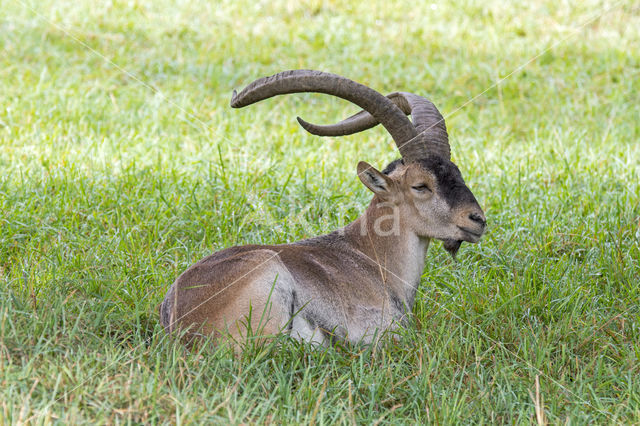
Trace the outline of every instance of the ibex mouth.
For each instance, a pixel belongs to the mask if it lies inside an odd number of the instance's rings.
[[[469,236],[471,238],[466,239],[465,237],[464,241],[465,241],[473,243],[477,242],[481,237],[483,233],[482,231],[480,232],[475,231],[465,227],[461,227],[459,226],[457,227],[467,235],[465,236]]]
[[[462,243],[466,241],[466,242],[475,243],[479,241],[483,233],[484,232],[478,232],[465,227],[461,227],[457,227],[464,233],[464,237],[460,240],[452,239],[447,239],[443,240],[443,246],[451,255],[455,259],[456,256]]]

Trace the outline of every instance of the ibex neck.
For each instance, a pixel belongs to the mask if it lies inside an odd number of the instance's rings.
[[[364,214],[345,228],[345,237],[360,251],[372,261],[379,265],[382,280],[396,296],[402,298],[410,309],[413,305],[415,295],[424,267],[425,258],[429,243],[429,239],[419,237],[402,222],[397,208],[374,197]]]

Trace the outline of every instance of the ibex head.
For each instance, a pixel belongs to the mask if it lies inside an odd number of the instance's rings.
[[[404,228],[408,228],[418,236],[439,239],[445,241],[445,247],[454,257],[462,241],[476,243],[484,232],[486,222],[483,212],[471,192],[464,183],[460,172],[454,164],[437,155],[433,155],[404,165],[401,160],[394,161],[382,173],[365,162],[359,162],[358,167],[358,174],[362,182],[382,201],[398,210],[398,218]]]
[[[309,123],[298,117],[299,123],[310,133],[322,136],[336,136],[354,134],[382,123],[394,140],[403,158],[392,162],[382,173],[363,161],[358,166],[358,175],[363,183],[382,201],[398,208],[400,221],[419,236],[443,240],[445,247],[454,257],[463,241],[475,243],[479,240],[485,229],[486,219],[472,192],[467,187],[458,168],[450,159],[450,148],[444,119],[433,103],[422,97],[411,93],[395,92],[385,96],[363,85],[341,76],[317,71],[295,69],[257,80],[245,88],[242,92],[233,94],[231,107],[239,108],[276,95],[300,92],[318,92],[332,95],[351,101],[364,110],[336,124],[322,126]],[[413,123],[405,116],[412,115]]]

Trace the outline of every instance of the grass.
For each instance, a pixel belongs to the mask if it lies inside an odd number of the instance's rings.
[[[416,423],[640,423],[640,97],[640,5],[635,1],[534,2],[523,4],[471,0],[443,3],[368,1],[343,5],[336,1],[104,2],[0,0],[0,367],[0,422],[67,423]],[[158,323],[157,307],[173,280],[191,264],[215,250],[237,244],[286,242],[328,232],[349,222],[364,210],[370,195],[355,176],[358,159],[381,167],[398,156],[383,129],[328,141],[308,135],[297,126],[295,115],[321,123],[333,122],[355,111],[349,104],[320,95],[282,96],[240,111],[227,107],[232,89],[281,70],[305,67],[340,73],[386,93],[402,89],[430,96],[447,118],[454,158],[487,214],[490,229],[479,245],[464,245],[455,264],[438,243],[431,245],[413,320],[398,342],[378,348],[331,348],[323,352],[283,339],[272,345],[251,348],[235,360],[226,350],[206,347],[192,353],[167,338]]]

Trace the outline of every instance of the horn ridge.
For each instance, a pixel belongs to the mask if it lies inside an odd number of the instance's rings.
[[[450,151],[445,121],[435,105],[427,99],[421,96],[406,92],[394,92],[386,96],[393,102],[406,114],[411,116],[418,135],[413,143],[422,143],[429,153],[434,153],[450,159]],[[376,126],[380,123],[372,116],[365,111],[361,111],[338,123],[329,125],[317,125],[306,121],[300,118],[298,120],[303,128],[313,134],[321,136],[337,136],[348,135],[363,131]]]

